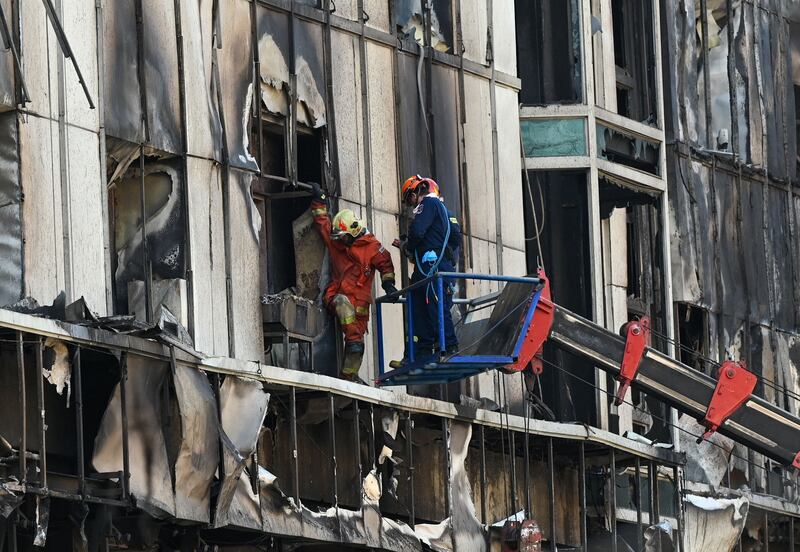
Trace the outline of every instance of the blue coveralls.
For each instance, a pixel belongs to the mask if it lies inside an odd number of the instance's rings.
[[[410,226],[408,233],[407,250],[415,265],[411,280],[412,284],[427,278],[425,273],[430,273],[437,258],[442,256],[437,270],[441,272],[455,271],[462,238],[460,225],[456,217],[449,211],[441,200],[435,197],[429,196],[423,199]],[[435,284],[416,289],[412,292],[415,351],[417,355],[431,354],[433,350],[439,348],[438,299]],[[450,310],[452,305],[452,291],[445,281],[444,314],[444,322],[446,349],[452,350],[457,348],[457,340]],[[443,247],[447,232],[449,226],[449,232],[446,247]]]

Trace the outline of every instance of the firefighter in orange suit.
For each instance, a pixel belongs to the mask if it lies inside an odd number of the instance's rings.
[[[356,382],[365,348],[364,336],[367,331],[375,271],[381,272],[382,287],[386,294],[396,292],[394,267],[390,254],[349,208],[339,211],[331,223],[328,212],[326,195],[317,184],[312,184],[313,199],[311,205],[315,225],[330,254],[331,268],[331,281],[324,293],[324,303],[338,318],[344,335],[345,345],[345,357],[342,369],[342,378]]]

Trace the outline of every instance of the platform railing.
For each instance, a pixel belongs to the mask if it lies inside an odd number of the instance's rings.
[[[406,307],[406,321],[404,325],[405,332],[407,361],[412,364],[415,360],[415,353],[413,311],[414,307],[409,294],[432,283],[435,287],[438,311],[438,333],[439,351],[446,351],[446,340],[444,322],[444,300],[445,282],[454,281],[489,281],[506,283],[523,283],[535,286],[539,285],[541,279],[534,277],[522,277],[456,272],[439,272],[431,276],[410,285],[396,292],[379,297],[375,300],[376,306],[376,321],[378,336],[378,355],[379,375],[383,376],[385,372],[385,367],[383,333],[383,320],[382,305],[389,303],[404,303]],[[500,292],[494,292],[487,295],[471,299],[454,298],[453,303],[471,306],[484,305],[497,300]]]

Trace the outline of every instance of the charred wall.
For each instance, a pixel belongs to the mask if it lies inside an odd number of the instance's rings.
[[[787,2],[733,2],[706,0],[686,3],[669,0],[662,2],[662,18],[669,196],[672,231],[671,242],[673,300],[680,304],[676,323],[682,346],[698,368],[710,372],[715,368],[711,359],[742,359],[762,378],[756,393],[797,415],[797,393],[800,389],[798,334],[798,296],[797,275],[800,271],[800,253],[797,249],[798,191],[794,82],[796,78],[792,13]],[[740,461],[738,466],[758,489],[766,486],[764,471]]]

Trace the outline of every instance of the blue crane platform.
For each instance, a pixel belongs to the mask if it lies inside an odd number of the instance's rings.
[[[500,369],[517,371],[525,368],[542,343],[533,345],[536,332],[531,331],[535,313],[543,298],[549,305],[549,289],[546,278],[502,276],[453,272],[440,272],[396,292],[376,299],[376,319],[378,335],[378,355],[379,375],[375,381],[379,386],[443,384],[467,378],[492,369]],[[465,323],[457,325],[456,330],[459,341],[458,351],[445,354],[444,301],[438,301],[438,348],[433,353],[423,354],[415,350],[413,305],[412,294],[433,292],[437,298],[443,297],[451,283],[468,281],[492,281],[504,284],[501,291],[472,299],[454,298],[454,303],[463,307],[466,311],[463,319]],[[405,356],[399,367],[387,371],[384,356],[384,330],[382,307],[388,303],[399,303],[405,304]],[[490,310],[489,315],[481,318],[479,312]]]

